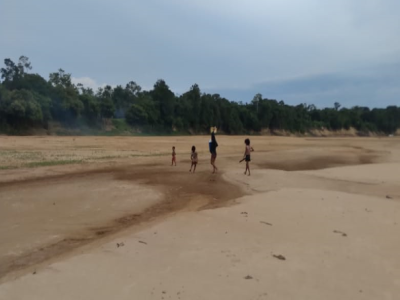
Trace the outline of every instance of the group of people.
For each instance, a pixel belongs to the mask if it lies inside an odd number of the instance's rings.
[[[211,130],[211,139],[209,143],[209,150],[211,154],[211,164],[213,168],[213,174],[219,170],[215,164],[217,156],[217,152],[216,150],[218,146],[215,136],[217,129],[216,127],[211,127],[210,132]],[[246,168],[244,174],[250,176],[250,166],[249,164],[251,160],[251,154],[254,150],[250,145],[250,141],[248,138],[244,140],[245,145],[245,149],[243,159],[239,162],[246,161]],[[197,166],[198,160],[198,155],[196,151],[196,147],[192,145],[191,154],[191,166],[189,172],[195,172]],[[171,166],[176,165],[176,156],[175,145],[172,148],[172,161]]]

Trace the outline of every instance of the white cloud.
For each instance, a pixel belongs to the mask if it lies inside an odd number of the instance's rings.
[[[107,84],[104,83],[102,84],[97,83],[96,80],[93,79],[89,77],[83,77],[75,78],[77,77],[72,77],[71,79],[72,83],[76,85],[76,84],[81,83],[84,87],[94,89],[92,90],[96,92],[98,89],[98,88],[106,86]]]

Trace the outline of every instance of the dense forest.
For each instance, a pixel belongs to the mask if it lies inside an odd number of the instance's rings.
[[[50,124],[58,123],[67,128],[92,128],[101,130],[107,120],[125,120],[130,127],[150,132],[158,132],[203,133],[208,132],[209,127],[215,125],[226,134],[258,133],[265,129],[298,133],[306,133],[314,129],[327,129],[333,131],[354,128],[360,133],[373,132],[391,134],[400,128],[400,107],[392,106],[382,109],[364,107],[342,108],[339,103],[334,103],[332,108],[317,109],[314,105],[302,104],[291,106],[283,102],[265,98],[258,94],[248,103],[230,101],[217,94],[202,93],[199,87],[196,83],[184,94],[177,96],[170,89],[164,80],[158,80],[150,91],[145,91],[136,83],[132,81],[123,86],[119,85],[115,87],[107,86],[100,88],[96,91],[71,82],[71,75],[60,69],[56,72],[50,74],[48,81],[37,74],[29,72],[32,68],[28,58],[22,55],[16,63],[9,59],[4,60],[5,65],[1,70],[0,97],[0,132],[12,134],[27,132],[34,127],[48,129]]]

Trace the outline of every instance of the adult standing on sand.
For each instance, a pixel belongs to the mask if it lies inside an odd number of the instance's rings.
[[[213,167],[213,173],[217,172],[218,170],[218,169],[215,164],[215,162],[217,155],[216,149],[218,146],[218,144],[215,137],[215,133],[217,132],[217,128],[215,127],[211,127],[211,137],[210,146],[211,160],[211,164]]]

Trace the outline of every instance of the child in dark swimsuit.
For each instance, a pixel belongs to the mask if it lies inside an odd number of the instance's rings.
[[[254,151],[254,150],[250,145],[250,141],[251,140],[247,139],[245,141],[245,147],[244,158],[246,162],[246,169],[244,173],[246,175],[248,170],[248,176],[250,176],[250,171],[249,162],[251,161],[250,154],[250,153]]]
[[[218,169],[215,164],[215,162],[217,155],[216,149],[218,146],[218,144],[215,137],[215,133],[216,133],[217,129],[216,127],[212,127],[211,130],[211,142],[210,146],[211,160],[211,164],[213,167],[213,173],[217,172],[218,170]]]
[[[172,149],[172,161],[171,166],[175,165],[176,167],[176,157],[175,146],[173,146]]]
[[[191,165],[190,172],[191,172],[193,167],[194,167],[193,172],[194,174],[195,172],[198,161],[198,155],[196,151],[196,147],[194,146],[192,146],[191,161]]]

